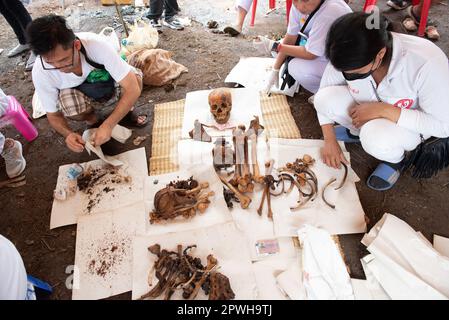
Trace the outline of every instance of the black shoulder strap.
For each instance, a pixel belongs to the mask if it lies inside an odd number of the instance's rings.
[[[321,1],[319,5],[308,17],[304,23],[300,31],[301,33],[305,33],[304,32],[307,26],[313,17],[319,10],[326,0],[321,0]],[[301,38],[301,37],[302,36],[298,36],[298,46]]]
[[[81,45],[80,52],[85,56],[86,62],[90,64],[92,66],[97,69],[105,69],[105,66],[101,64],[95,62],[90,59],[87,55],[87,53],[80,39],[78,38],[76,39],[80,40]]]

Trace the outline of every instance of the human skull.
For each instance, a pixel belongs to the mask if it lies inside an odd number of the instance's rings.
[[[232,108],[232,98],[231,91],[226,88],[219,88],[214,90],[209,94],[208,99],[210,107],[210,111],[212,114],[215,120],[218,124],[225,124],[228,122]]]

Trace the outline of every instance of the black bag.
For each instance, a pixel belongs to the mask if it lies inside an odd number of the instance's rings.
[[[288,71],[288,67],[289,63],[294,57],[288,56],[285,61],[284,64],[285,66],[281,77],[283,80],[280,90],[284,90],[286,85],[288,85],[288,89],[292,87],[296,81],[290,74]],[[300,31],[301,34],[303,34],[308,24],[317,11],[320,9],[325,0],[321,0],[321,1],[318,7],[310,14],[302,27]],[[295,43],[296,46],[299,46],[301,42],[302,38],[303,37],[299,34],[297,40]]]
[[[115,81],[110,75],[108,80],[103,82],[90,83],[86,81],[82,83],[82,84],[75,88],[76,89],[82,92],[87,96],[97,101],[106,101],[110,99],[114,95],[115,91]],[[86,61],[92,66],[97,69],[105,70],[104,65],[96,63],[89,58],[83,45],[81,44],[80,52],[85,56]]]
[[[410,169],[414,178],[430,178],[435,175],[439,171],[448,167],[449,165],[449,138],[440,138],[432,137],[426,140],[425,141],[421,134],[422,143],[420,143],[416,149],[410,152],[406,153],[403,164],[402,170],[403,172]]]

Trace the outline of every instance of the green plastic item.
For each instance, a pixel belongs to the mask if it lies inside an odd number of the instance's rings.
[[[86,80],[88,83],[92,83],[105,82],[109,80],[111,76],[110,76],[109,72],[104,69],[94,69],[94,70],[90,72]],[[121,58],[125,61],[127,61],[126,55],[122,54],[121,53]]]
[[[88,81],[86,82],[92,83],[105,82],[109,80],[111,76],[110,75],[108,72],[108,71],[100,69],[96,69],[92,71],[91,71],[88,76],[86,80]]]

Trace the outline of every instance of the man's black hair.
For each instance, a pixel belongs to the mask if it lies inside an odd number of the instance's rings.
[[[48,15],[36,19],[31,22],[27,28],[27,33],[28,43],[30,44],[31,48],[36,55],[41,55],[46,54],[55,49],[58,45],[62,45],[65,50],[72,46],[75,39],[75,34],[67,25],[64,17],[56,15]]]
[[[371,14],[360,12],[347,14],[336,20],[332,25],[327,35],[325,52],[326,56],[335,68],[340,71],[345,71],[357,69],[365,66],[372,62],[378,53],[382,48],[387,47],[387,58],[391,53],[391,49],[392,37],[389,31],[390,27],[388,22],[381,14],[378,20],[379,26],[371,26],[371,24],[376,22]]]

